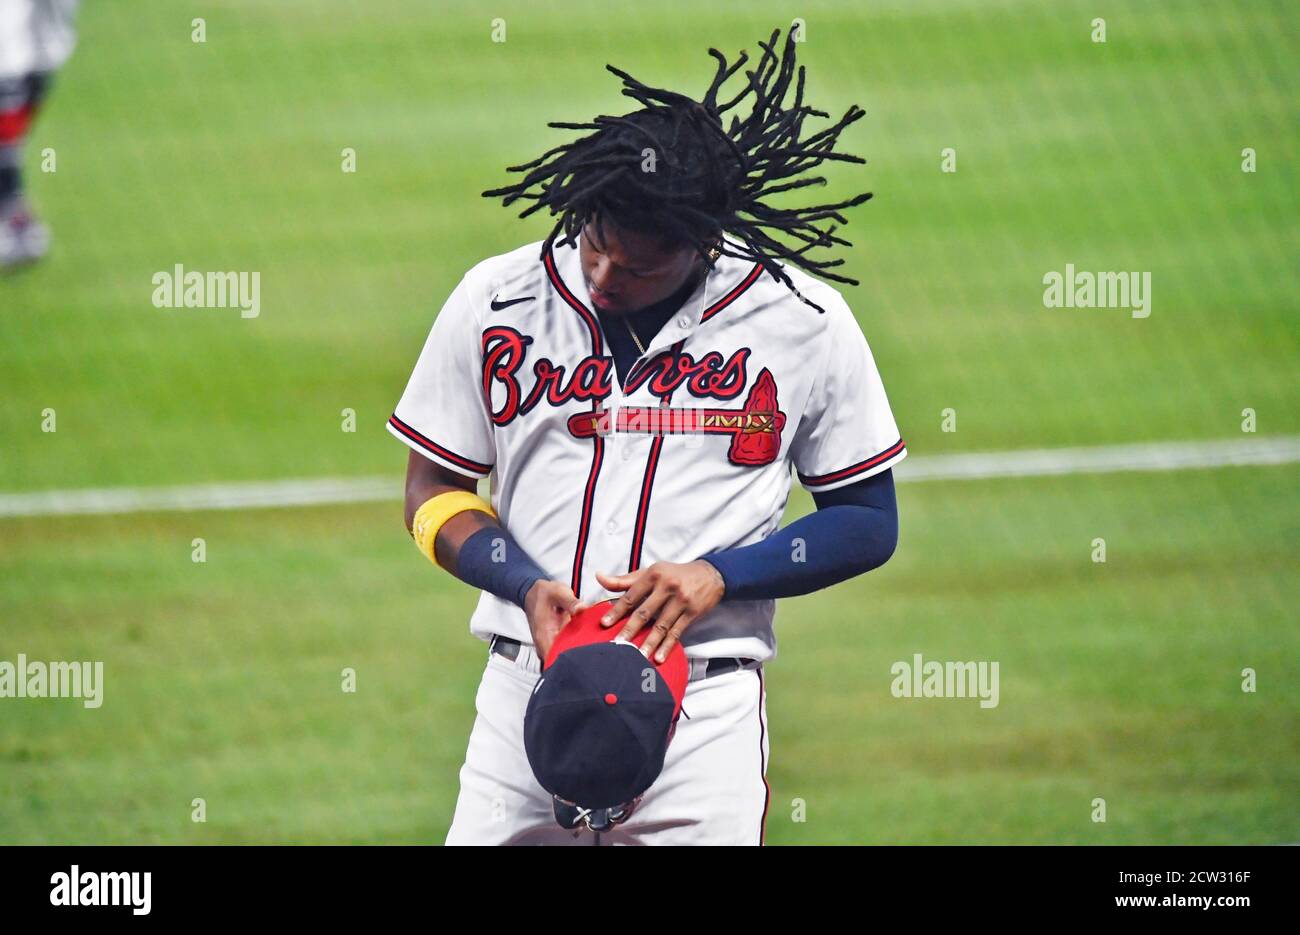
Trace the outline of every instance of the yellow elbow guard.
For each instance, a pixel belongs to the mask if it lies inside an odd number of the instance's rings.
[[[436,564],[441,565],[435,554],[435,544],[438,531],[450,519],[461,512],[474,511],[484,512],[495,519],[496,515],[489,504],[470,491],[450,491],[435,496],[424,502],[415,513],[412,525],[412,535],[420,551]]]

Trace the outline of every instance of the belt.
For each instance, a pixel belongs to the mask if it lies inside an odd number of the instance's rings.
[[[758,667],[759,663],[756,659],[741,657],[718,657],[706,659],[693,659],[689,660],[691,666],[689,680],[694,681],[728,673],[741,669]],[[517,659],[523,645],[520,641],[494,634],[490,641],[489,652],[511,660]]]

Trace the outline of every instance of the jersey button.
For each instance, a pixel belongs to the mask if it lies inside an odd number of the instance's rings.
[[[613,520],[609,520],[606,525],[606,530],[608,534],[613,534],[617,531],[618,527],[617,522]]]
[[[685,316],[680,316],[677,320],[677,325],[681,328],[685,328],[689,327],[690,323],[690,319]]]

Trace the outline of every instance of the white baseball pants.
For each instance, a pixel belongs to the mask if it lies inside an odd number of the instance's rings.
[[[0,78],[21,77],[34,72],[51,72],[60,68],[72,52],[76,39],[74,24],[77,0],[0,0]]]

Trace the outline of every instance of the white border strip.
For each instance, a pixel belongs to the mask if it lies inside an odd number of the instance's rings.
[[[1236,466],[1289,464],[1300,461],[1300,436],[1277,436],[1260,438],[977,453],[909,457],[895,469],[899,482],[985,479],[1133,471],[1169,471]],[[166,511],[229,510],[395,501],[403,495],[400,477],[374,476],[354,478],[313,478],[169,487],[56,490],[28,493],[0,494],[0,517],[115,514]]]

